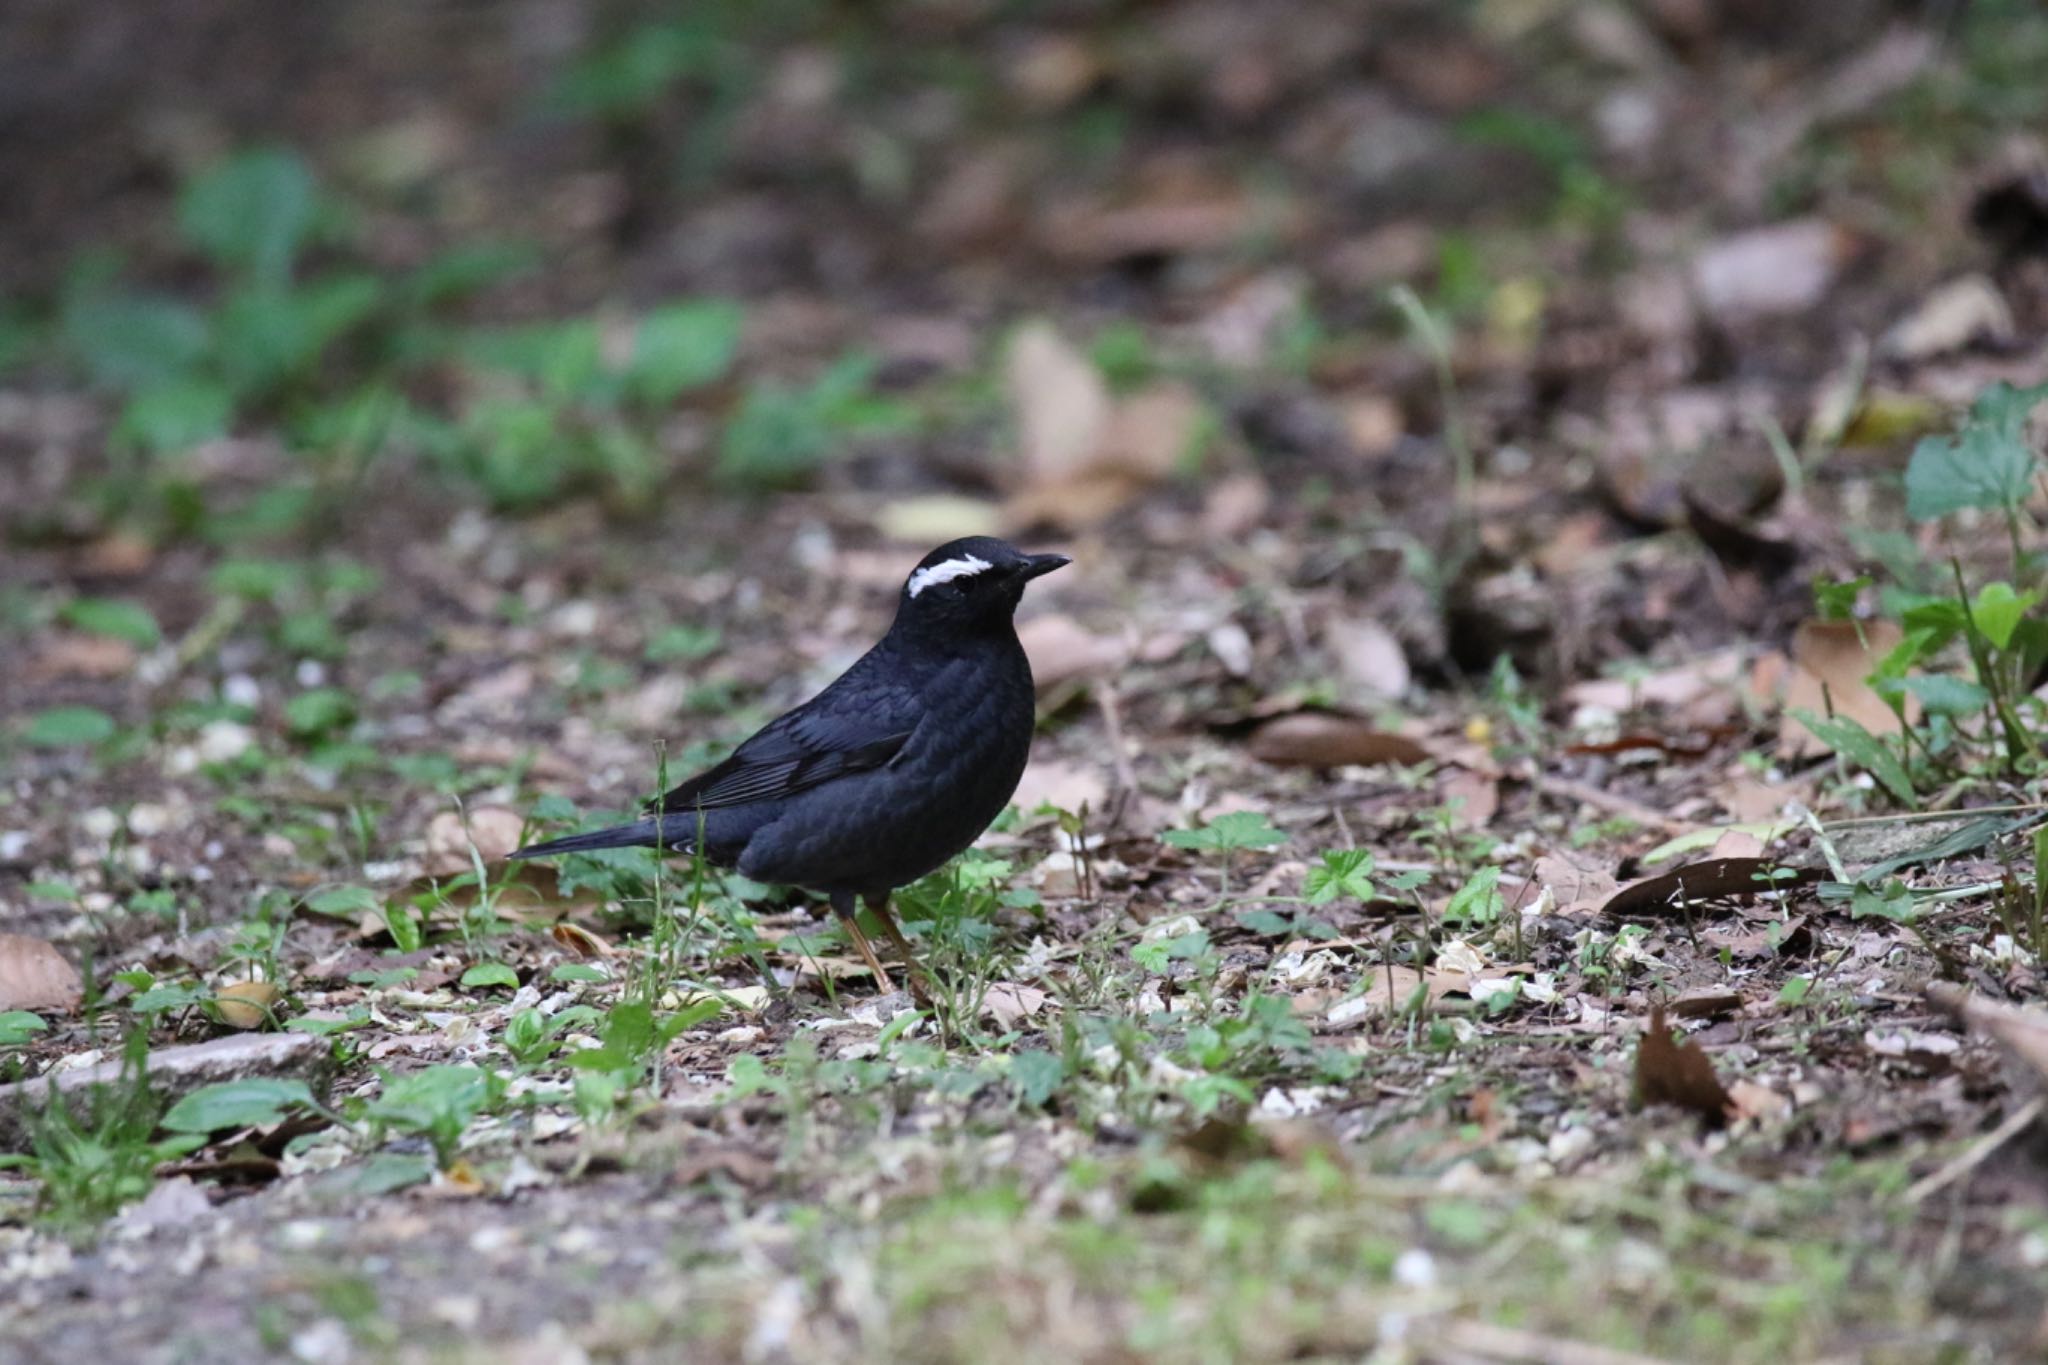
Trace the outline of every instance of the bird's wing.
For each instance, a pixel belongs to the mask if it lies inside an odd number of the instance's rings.
[[[843,776],[884,766],[896,756],[915,729],[920,711],[912,698],[901,692],[867,698],[862,708],[809,705],[780,718],[742,744],[730,757],[648,804],[648,811],[685,813],[781,799]]]

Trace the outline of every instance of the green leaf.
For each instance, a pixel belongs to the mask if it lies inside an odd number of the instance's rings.
[[[291,698],[285,705],[284,714],[287,727],[294,736],[303,739],[316,739],[348,724],[355,716],[355,700],[348,692],[336,688],[318,688]]]
[[[1826,745],[1847,761],[1869,772],[1903,805],[1914,805],[1916,796],[1910,776],[1900,756],[1885,742],[1856,721],[1846,716],[1824,717],[1804,709],[1794,708],[1791,714]]]
[[[369,1197],[391,1193],[428,1181],[433,1177],[435,1169],[434,1161],[426,1156],[379,1152],[373,1154],[348,1173],[345,1184],[348,1191],[358,1196]]]
[[[208,323],[200,312],[174,299],[156,295],[92,293],[68,299],[59,326],[67,348],[83,362],[97,382],[116,388],[131,389],[183,378],[199,363],[209,344]]]
[[[1971,614],[1979,631],[1996,649],[2003,650],[2011,643],[2014,632],[2027,613],[2039,600],[2039,594],[2034,592],[2016,593],[2010,583],[1994,582],[1984,586],[1976,595],[1971,604]]]
[[[367,1009],[359,1007],[338,1018],[298,1016],[285,1022],[284,1030],[318,1036],[328,1036],[361,1027],[372,1020]]]
[[[663,308],[648,315],[640,325],[627,378],[629,390],[641,401],[658,405],[674,401],[681,393],[717,382],[729,371],[740,341],[743,314],[737,305],[723,300],[703,300]]]
[[[282,149],[241,152],[218,163],[184,187],[177,208],[178,227],[188,242],[221,264],[245,269],[261,277],[284,278],[315,223],[319,206],[314,178],[301,158]]]
[[[722,641],[722,632],[718,627],[681,624],[666,628],[647,642],[646,657],[651,662],[693,662],[707,657],[718,650]]]
[[[130,1012],[146,1016],[185,1008],[213,998],[212,991],[193,985],[169,984],[146,988],[127,1002]]]
[[[1011,1056],[1008,1067],[1008,1081],[1020,1104],[1027,1108],[1042,1108],[1056,1092],[1065,1078],[1065,1064],[1060,1054],[1044,1051],[1024,1051]]]
[[[520,986],[517,973],[506,964],[492,962],[475,964],[464,971],[459,983],[466,988],[500,986],[515,990]]]
[[[1984,391],[1956,435],[1924,437],[1914,448],[1906,473],[1907,514],[1915,520],[1931,520],[1962,509],[2016,509],[2029,495],[2036,461],[2026,442],[2025,423],[2030,410],[2048,397],[2048,385],[2018,391],[2001,382]]]
[[[1917,916],[1911,889],[1898,879],[1887,879],[1880,888],[1858,883],[1853,887],[1851,897],[1852,918],[1876,916],[1904,923],[1913,921]]]
[[[1249,932],[1265,936],[1275,936],[1293,934],[1295,926],[1291,917],[1269,910],[1260,909],[1240,912],[1235,915],[1236,922]]]
[[[835,445],[832,430],[803,392],[769,380],[752,384],[721,434],[715,473],[724,483],[761,489],[788,488],[802,483],[822,464]]]
[[[551,398],[593,396],[604,376],[602,361],[602,340],[597,323],[587,318],[492,329],[474,334],[464,344],[465,357],[475,363],[533,380]]]
[[[1378,893],[1370,877],[1374,867],[1374,856],[1370,850],[1350,849],[1323,852],[1320,866],[1310,869],[1304,880],[1304,897],[1311,904],[1326,904],[1343,895],[1361,901],[1370,900]]]
[[[162,1126],[177,1133],[209,1134],[229,1129],[272,1125],[283,1120],[293,1108],[311,1107],[315,1100],[304,1081],[276,1078],[248,1078],[205,1086],[181,1098],[163,1117]]]
[[[1225,851],[1276,847],[1286,842],[1288,835],[1271,824],[1269,817],[1261,812],[1239,811],[1222,815],[1199,829],[1166,831],[1161,837],[1163,842],[1175,847],[1197,850]]]
[[[1777,997],[1777,1004],[1795,1007],[1801,1005],[1810,994],[1814,983],[1814,978],[1805,976],[1795,976],[1787,980],[1783,985]]]
[[[136,392],[124,406],[115,428],[115,436],[154,453],[176,453],[219,437],[229,429],[235,415],[233,394],[216,380],[201,378],[175,378],[154,382]]]
[[[309,896],[305,902],[305,908],[313,913],[340,918],[350,918],[380,909],[381,901],[369,888],[354,886],[343,886],[326,889]]]
[[[403,954],[415,953],[422,946],[424,930],[418,915],[409,907],[393,905],[385,908],[384,917],[387,930],[396,948]]]
[[[499,280],[531,269],[538,261],[538,253],[530,247],[501,242],[484,242],[453,245],[425,262],[405,281],[404,290],[412,301],[428,305],[469,294]]]
[[[1852,579],[1838,580],[1817,579],[1811,584],[1817,613],[1823,620],[1846,620],[1852,617],[1861,594],[1874,580],[1868,575],[1861,575]]]
[[[610,979],[602,969],[587,964],[575,963],[563,963],[553,968],[550,973],[550,979],[556,982],[572,983],[581,982],[602,982]]]
[[[1448,901],[1443,913],[1445,924],[1461,924],[1482,925],[1494,923],[1504,910],[1504,902],[1498,891],[1500,869],[1495,865],[1478,870]]]
[[[88,633],[122,639],[144,648],[155,645],[161,637],[157,622],[146,607],[130,601],[81,597],[66,604],[61,613],[64,622]]]
[[[215,593],[251,600],[269,600],[294,591],[305,582],[305,571],[300,565],[285,560],[230,559],[217,566],[209,576],[209,585]]]
[[[1917,697],[1930,714],[1954,716],[1973,714],[1984,709],[1990,700],[1988,691],[1975,682],[1950,675],[1920,675],[1904,679],[1902,685],[1906,691]]]
[[[83,706],[58,706],[38,712],[30,721],[25,736],[29,743],[41,747],[81,747],[102,744],[116,733],[117,727],[112,717],[95,708]]]
[[[459,1130],[491,1101],[494,1077],[473,1065],[438,1064],[410,1074],[385,1081],[383,1092],[366,1107],[381,1118],[407,1128],[422,1129],[439,1122]]]
[[[0,1011],[0,1047],[11,1047],[25,1045],[35,1033],[47,1031],[48,1023],[35,1013],[22,1010]]]
[[[1205,929],[1198,929],[1169,939],[1145,941],[1132,946],[1132,957],[1139,965],[1155,973],[1164,973],[1171,961],[1197,958],[1209,950],[1212,941]]]
[[[350,275],[327,278],[296,289],[280,284],[257,283],[235,290],[222,304],[216,320],[216,348],[221,371],[234,391],[247,394],[262,393],[312,368],[329,345],[375,310],[382,292],[377,282],[369,276]]]

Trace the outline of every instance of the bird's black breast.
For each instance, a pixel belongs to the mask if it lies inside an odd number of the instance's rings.
[[[881,893],[928,873],[971,844],[1010,800],[1027,762],[1034,721],[1034,701],[1028,664],[1014,637],[987,641],[982,649],[931,658],[889,661],[888,676],[914,696],[914,725],[889,762],[788,797],[773,820],[754,832],[737,861],[740,871],[759,880],[836,891]],[[858,703],[859,692],[851,691],[834,704]],[[900,693],[889,705],[901,716]]]

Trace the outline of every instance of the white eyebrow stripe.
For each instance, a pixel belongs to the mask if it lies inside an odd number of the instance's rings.
[[[907,583],[908,597],[915,598],[927,587],[980,573],[993,567],[989,562],[972,555],[968,555],[915,570]]]

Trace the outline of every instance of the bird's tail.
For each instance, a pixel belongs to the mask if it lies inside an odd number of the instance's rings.
[[[515,860],[602,849],[630,847],[660,848],[665,844],[672,850],[686,849],[693,841],[687,834],[688,823],[671,817],[665,820],[645,819],[628,824],[557,838],[521,848],[507,855]]]

